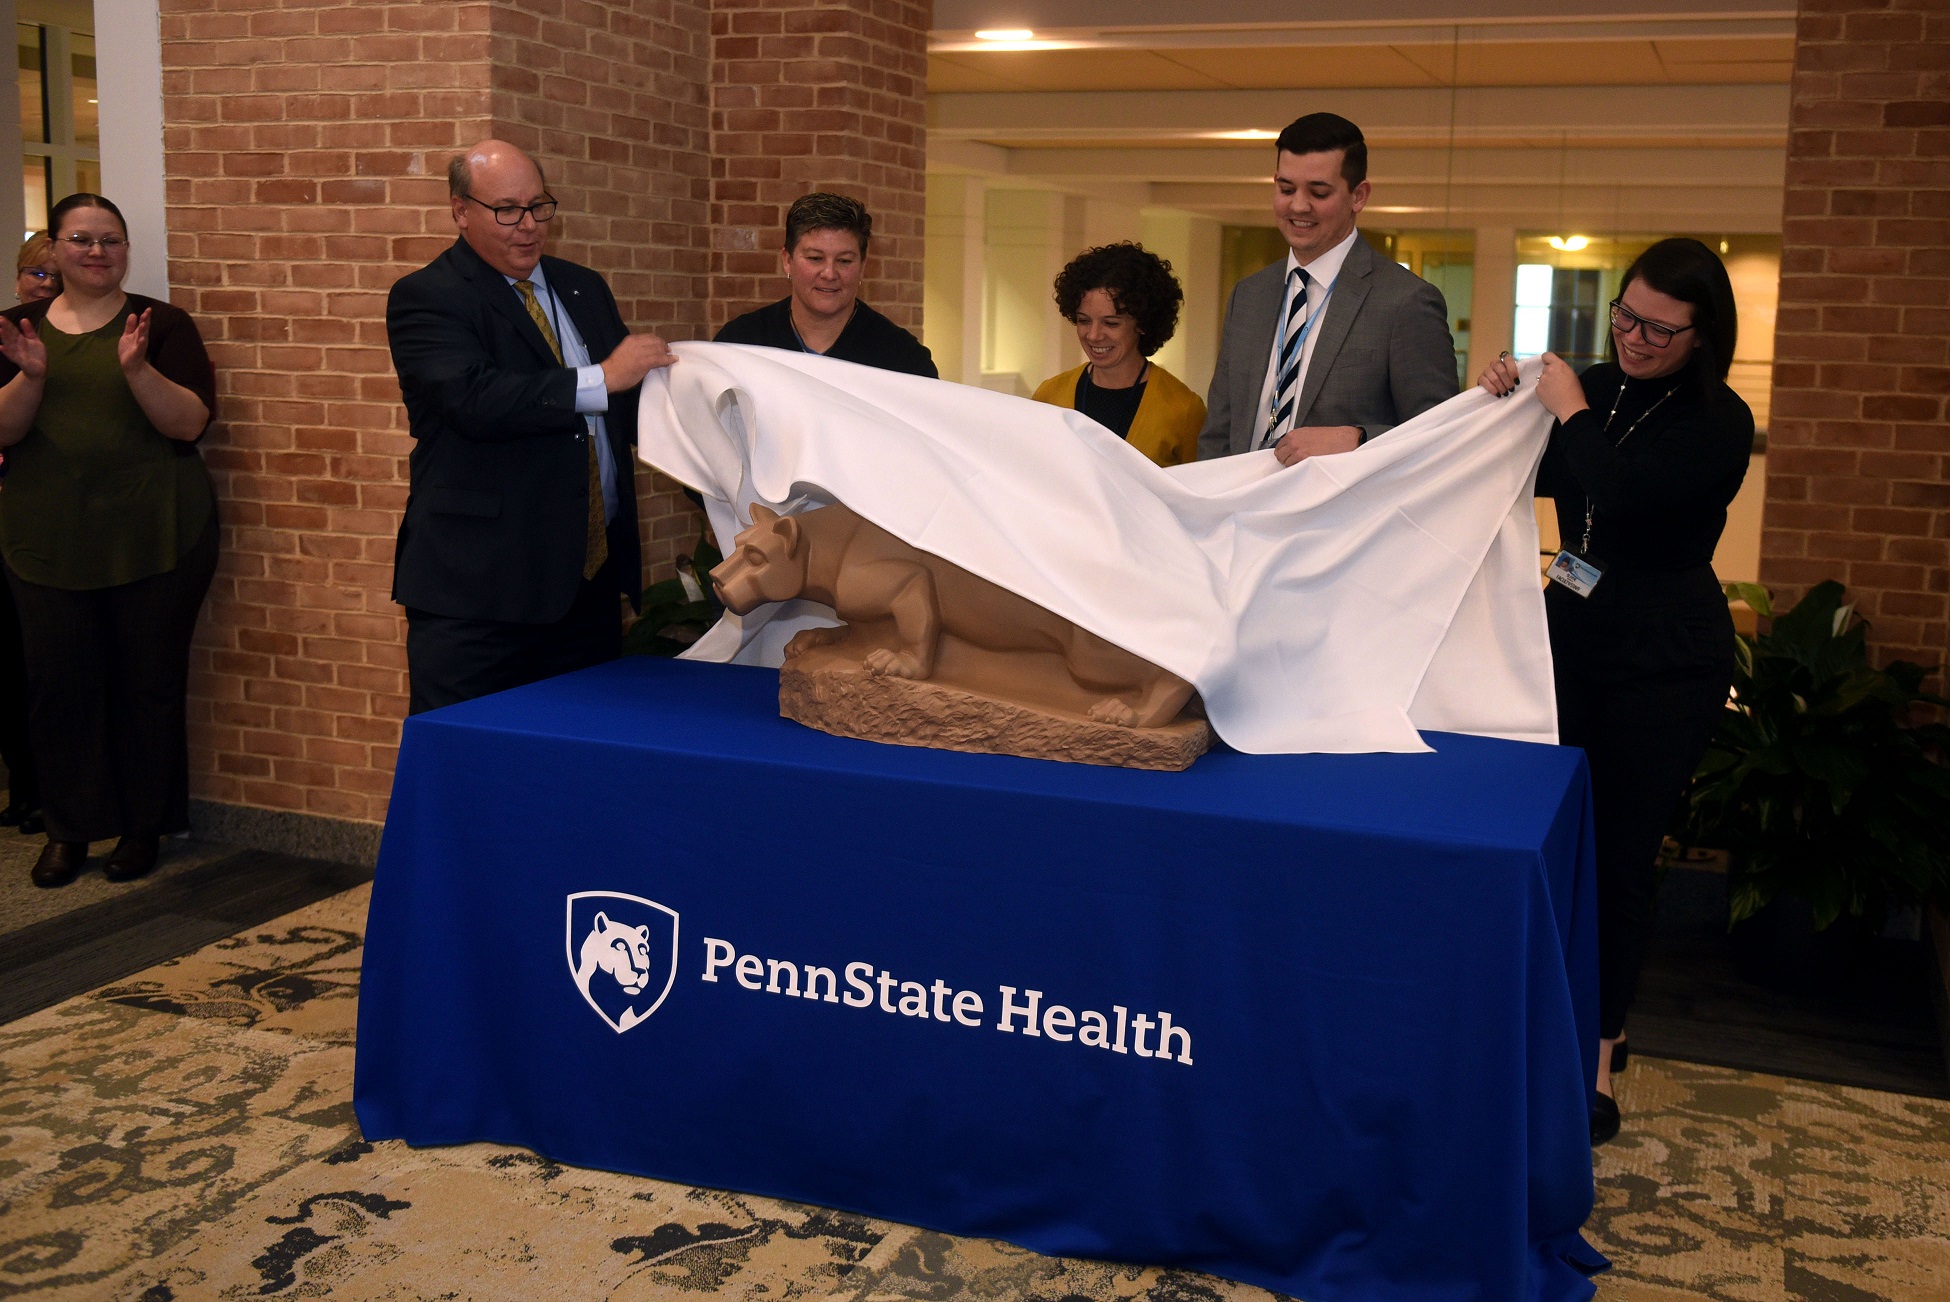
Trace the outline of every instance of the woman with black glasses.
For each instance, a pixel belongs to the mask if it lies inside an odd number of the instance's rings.
[[[0,313],[0,439],[9,469],[0,502],[0,553],[20,616],[29,684],[29,725],[49,840],[31,874],[37,886],[64,886],[86,863],[90,841],[120,838],[102,868],[112,881],[141,877],[156,864],[160,837],[187,827],[185,699],[190,637],[217,558],[217,522],[211,482],[195,446],[214,413],[214,376],[195,323],[178,307],[123,291],[130,259],[126,226],[115,204],[83,192],[55,205],[49,227],[63,289],[57,297]]]
[[[1578,374],[1547,352],[1536,395],[1556,419],[1535,492],[1555,499],[1564,549],[1550,567],[1546,597],[1562,743],[1587,751],[1593,789],[1599,899],[1601,1037],[1591,1142],[1605,1143],[1620,1127],[1609,1076],[1625,1064],[1624,1023],[1645,956],[1654,892],[1654,863],[1665,827],[1724,710],[1733,677],[1734,629],[1711,559],[1752,454],[1755,430],[1751,410],[1726,384],[1738,330],[1730,280],[1718,256],[1697,240],[1674,237],[1651,246],[1632,263],[1609,313],[1613,359]],[[1505,355],[1480,378],[1483,388],[1505,397],[1517,390],[1517,370]]]

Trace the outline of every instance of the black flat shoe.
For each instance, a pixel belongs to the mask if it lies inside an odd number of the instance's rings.
[[[46,828],[45,820],[40,810],[34,809],[28,812],[20,821],[17,826],[18,832],[22,835],[32,836],[39,835],[45,832]]]
[[[155,836],[123,836],[105,860],[102,874],[111,881],[124,882],[137,879],[147,874],[156,866],[159,855],[159,838]]]
[[[1610,1096],[1600,1093],[1595,1095],[1595,1100],[1590,1116],[1590,1143],[1594,1147],[1607,1143],[1618,1134],[1621,1126],[1621,1116],[1615,1099]]]
[[[44,847],[31,871],[31,880],[37,887],[50,888],[64,886],[73,881],[88,859],[88,843],[50,840]]]
[[[1610,1071],[1615,1074],[1625,1070],[1629,1062],[1629,1053],[1628,1042],[1621,1040],[1614,1044],[1611,1052]]]

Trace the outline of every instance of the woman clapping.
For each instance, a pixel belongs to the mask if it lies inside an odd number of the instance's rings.
[[[113,881],[137,878],[155,866],[160,836],[187,828],[185,701],[189,642],[217,557],[217,522],[210,480],[195,447],[214,411],[214,375],[194,322],[179,308],[122,290],[129,264],[128,231],[117,207],[99,195],[83,193],[56,204],[48,226],[63,292],[0,314],[0,441],[9,467],[0,505],[0,555],[19,611],[29,680],[30,728],[49,840],[31,874],[37,886],[63,886],[86,864],[89,841],[120,838],[102,868]]]

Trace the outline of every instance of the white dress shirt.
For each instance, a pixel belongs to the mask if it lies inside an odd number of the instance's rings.
[[[1269,349],[1269,361],[1257,411],[1255,430],[1262,432],[1257,446],[1270,446],[1292,428],[1292,421],[1300,414],[1297,400],[1293,415],[1268,438],[1264,433],[1273,409],[1274,390],[1278,379],[1281,327],[1291,306],[1295,287],[1294,269],[1303,266],[1290,249],[1286,262],[1286,284]],[[1309,314],[1316,319],[1325,309],[1327,298],[1355,241],[1360,238],[1358,230],[1352,230],[1344,239],[1304,266],[1313,284],[1309,294]],[[1308,333],[1303,343],[1295,395],[1304,393],[1309,367],[1320,334],[1317,323]]]
[[[595,442],[606,520],[615,520],[618,511],[617,474],[613,452],[607,441],[605,414],[610,403],[601,365],[592,363],[588,349],[572,319],[548,284],[540,263],[526,279],[532,283],[537,299],[555,332],[565,365],[575,368],[577,384],[575,410],[586,417],[588,434]],[[518,296],[517,277],[503,277]]]

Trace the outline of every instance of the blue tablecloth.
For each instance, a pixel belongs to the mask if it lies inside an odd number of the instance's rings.
[[[359,1018],[355,1107],[366,1136],[427,1145],[496,1140],[570,1162],[838,1207],[1056,1253],[1188,1266],[1322,1302],[1349,1299],[1589,1298],[1598,1258],[1579,1236],[1594,1199],[1586,1114],[1596,1045],[1594,896],[1585,762],[1576,750],[1438,734],[1428,755],[1207,756],[1177,775],[889,746],[832,737],[779,718],[773,671],[635,658],[409,719],[370,910]]]

